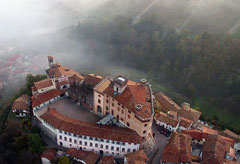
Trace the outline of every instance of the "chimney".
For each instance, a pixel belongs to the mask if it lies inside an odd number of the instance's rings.
[[[146,85],[147,81],[146,79],[141,79],[140,82],[142,85]]]

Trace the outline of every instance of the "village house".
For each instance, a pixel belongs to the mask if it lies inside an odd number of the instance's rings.
[[[54,63],[53,57],[52,56],[48,56],[49,68],[50,69],[46,70],[48,78],[52,79],[54,80],[56,84],[56,88],[61,90],[65,90],[69,88],[75,84],[78,83],[82,83],[84,79],[84,77],[75,71],[66,67],[60,66],[62,65],[58,63]]]
[[[11,108],[13,113],[15,113],[15,116],[18,117],[26,117],[30,112],[29,104],[30,98],[31,97],[25,94],[21,96],[15,100]]]
[[[135,130],[143,139],[147,139],[152,138],[152,130],[151,130],[154,112],[152,92],[151,85],[143,79],[141,82],[137,82],[131,81],[122,76],[119,76],[114,79],[110,77],[106,77],[99,83],[98,83],[94,89],[93,104],[93,108],[94,112],[102,116],[110,114],[117,118],[120,122],[124,124],[131,129]]]
[[[204,144],[201,159],[202,157],[201,163],[204,164],[225,164],[223,163],[230,164],[235,164],[239,163],[235,161],[235,151],[231,142],[226,141],[222,136],[218,135],[211,135],[213,136],[209,136]]]
[[[192,162],[192,156],[191,151],[192,153],[191,144],[191,136],[182,133],[174,132],[173,132],[170,139],[169,139],[167,144],[164,148],[162,152],[162,159],[161,163],[164,164],[173,164],[171,163],[178,164],[183,164],[181,163],[187,164],[191,164]]]
[[[179,122],[177,118],[176,118],[172,115],[167,114],[162,112],[158,113],[157,113],[154,118],[155,118],[156,124],[170,131],[177,131],[179,124]]]
[[[124,164],[148,164],[146,163],[150,160],[149,159],[146,155],[143,150],[140,150],[135,152],[129,153],[124,155]]]
[[[48,91],[47,92],[34,94],[31,99],[32,99],[32,103],[33,113],[36,117],[36,111],[47,105],[52,103],[52,102],[56,101],[62,97],[66,95],[65,94],[64,91],[59,90],[55,89]]]
[[[142,142],[142,138],[134,131],[127,128],[123,128],[115,126],[99,125],[95,123],[85,122],[71,118],[70,118],[59,113],[54,109],[49,109],[48,111],[40,116],[40,119],[43,133],[49,136],[52,140],[56,141],[58,145],[67,148],[75,148],[80,150],[91,151],[106,156],[110,155],[121,158],[124,154],[132,152],[138,151]]]
[[[56,155],[56,150],[55,150],[52,148],[47,148],[42,154],[41,156],[42,164],[51,164]]]
[[[203,126],[203,127],[196,129],[183,130],[182,133],[190,135],[192,138],[192,144],[194,145],[198,144],[199,145],[203,145],[206,141],[208,137],[212,136],[219,135],[219,132],[216,130],[212,129],[208,127]],[[227,137],[222,136],[222,138],[228,142],[232,143],[233,144],[236,142],[232,139]]]
[[[98,160],[100,157],[99,155],[93,152],[88,151],[78,150],[74,148],[71,148],[67,150],[66,155],[70,157],[73,160],[83,164],[95,164]]]
[[[34,82],[34,87],[32,87],[32,91],[34,91],[33,96],[36,92],[39,93],[44,93],[51,90],[56,89],[55,83],[54,79],[46,79],[36,82]]]

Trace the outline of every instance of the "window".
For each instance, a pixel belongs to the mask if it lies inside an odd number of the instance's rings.
[[[77,137],[77,135],[75,134],[72,135],[75,137]]]
[[[130,152],[130,149],[128,149],[127,152]]]
[[[117,115],[117,119],[119,119],[119,115]]]
[[[122,148],[122,152],[125,152],[125,148]]]
[[[59,138],[62,139],[62,136],[60,134]]]
[[[107,98],[106,103],[108,103],[109,102]]]
[[[72,144],[69,145],[72,146]]]
[[[60,143],[61,147],[63,144],[61,141]]]
[[[144,127],[147,127],[147,124],[144,124]]]
[[[129,110],[128,111],[131,115],[131,111]]]
[[[84,139],[87,139],[87,136],[84,136]]]
[[[133,152],[137,151],[135,150],[137,149],[133,149]]]
[[[93,140],[93,138],[91,137],[88,138],[91,140]]]
[[[109,143],[109,140],[105,141],[108,143]]]
[[[96,149],[98,146],[97,142],[95,145]]]
[[[101,95],[98,95],[98,97],[101,97]]]
[[[98,141],[98,138],[95,138],[95,141]]]
[[[121,118],[122,123],[123,122],[123,118]]]
[[[106,110],[108,110],[109,109],[107,105]]]
[[[90,147],[94,146],[93,145],[90,141]]]
[[[114,152],[112,152],[112,155],[114,155]]]
[[[74,141],[75,145],[77,142],[76,138]]]
[[[144,134],[147,132],[144,130],[143,133]]]
[[[128,115],[128,119],[130,119],[130,115]]]
[[[85,146],[87,146],[87,142],[85,142]]]
[[[120,111],[120,108],[118,106],[118,111]]]
[[[67,141],[67,137],[64,137],[64,140]]]
[[[82,138],[81,134],[80,136],[79,134],[79,138]]]
[[[124,113],[123,109],[122,111],[121,111],[123,115]]]
[[[112,103],[113,108],[114,107],[114,103]]]
[[[115,144],[115,141],[112,141],[112,144]]]
[[[73,139],[69,138],[69,142],[72,142],[72,140]]]
[[[119,151],[119,147],[117,147],[116,150]]]
[[[120,106],[120,103],[118,103],[118,106]]]
[[[101,102],[101,100],[99,98],[98,101],[99,105]]]
[[[127,121],[127,126],[130,127],[130,125]]]
[[[59,133],[62,133],[61,129],[60,131],[59,129]]]
[[[114,115],[114,111],[112,109],[112,115]]]
[[[114,150],[114,148],[115,147],[111,146],[111,150]]]
[[[108,145],[106,145],[106,149],[108,149]]]
[[[101,143],[101,148],[103,148],[103,145]]]
[[[114,99],[112,98],[113,103],[114,101]]]
[[[82,145],[82,141],[79,141],[79,144]]]
[[[65,132],[63,133],[67,135],[67,132]]]

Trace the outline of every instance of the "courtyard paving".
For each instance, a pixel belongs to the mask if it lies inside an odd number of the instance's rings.
[[[48,108],[55,108],[58,112],[71,118],[74,118],[82,121],[89,122],[96,122],[100,120],[101,118],[101,117],[95,114],[87,109],[83,108],[85,107],[80,106],[74,102],[67,98],[63,98],[63,99],[58,100],[52,103],[37,111],[37,114],[40,115],[41,115],[46,112]]]
[[[151,162],[151,164],[159,164],[160,162],[161,157],[162,153],[162,151],[164,147],[167,143],[168,139],[169,138],[159,133],[158,129],[157,131],[158,126],[154,121],[152,125],[152,130],[155,135],[154,137],[155,141],[154,147],[153,150],[149,156],[149,158]]]

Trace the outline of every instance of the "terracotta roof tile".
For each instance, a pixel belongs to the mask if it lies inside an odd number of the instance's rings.
[[[76,134],[81,135],[94,137],[101,138],[118,141],[122,142],[126,142],[140,144],[142,139],[141,138],[136,132],[132,130],[127,128],[123,128],[115,126],[111,126],[101,125],[101,126],[95,123],[85,122],[71,118],[70,118],[59,113],[54,109],[49,109],[49,111],[40,116],[40,117],[54,127],[58,129]]]
[[[55,150],[52,148],[48,148],[42,153],[41,157],[44,158],[48,159],[50,162],[56,155],[56,150]]]
[[[190,108],[187,108],[183,109],[183,108],[178,112],[178,116],[181,117],[185,118],[194,122],[194,123],[198,121],[201,115],[201,112],[198,111],[189,107]]]
[[[86,151],[80,150],[78,150],[74,148],[70,148],[66,153],[68,155],[72,158],[76,158],[81,160],[88,164],[95,164],[99,158],[99,155],[93,152]]]
[[[193,121],[183,118],[180,118],[180,122],[179,126],[181,126],[187,129],[192,125]]]
[[[95,74],[89,74],[85,76],[84,79],[84,83],[88,85],[89,85],[94,88],[98,83],[102,81],[103,77]]]
[[[162,154],[162,158],[163,162],[182,163],[191,163],[191,144],[192,138],[188,135],[181,133],[173,132],[167,144],[164,148]]]
[[[178,113],[181,109],[181,107],[175,103],[172,99],[168,97],[164,94],[160,92],[154,95],[156,100],[166,108],[167,110],[176,112]]]
[[[106,156],[102,158],[101,159],[98,164],[116,164],[115,160],[114,160],[113,156]]]
[[[147,101],[148,100],[152,101],[151,100],[151,97],[150,92],[148,88],[148,86],[137,83],[135,84],[137,85],[127,85],[127,86],[124,91],[120,94],[115,95],[114,92],[113,88],[113,84],[110,84],[104,91],[104,93],[112,97],[116,100],[121,104],[123,105],[139,116],[144,119],[146,118],[150,118],[152,115],[152,109],[151,102]],[[136,110],[136,105],[138,104],[142,105],[142,109],[139,111]]]
[[[182,133],[190,135],[192,138],[193,139],[199,140],[203,139],[203,132],[199,129],[190,129],[186,130],[183,130]]]
[[[29,103],[28,105],[30,97],[27,95],[25,94],[21,96],[15,100],[13,104],[11,109],[14,110],[29,110]]]
[[[213,135],[208,137],[203,147],[202,159],[202,163],[205,164],[223,164],[225,161],[226,153],[228,153],[230,149],[231,143],[228,142],[224,140],[221,136],[217,135]]]
[[[53,98],[54,98],[63,94],[64,94],[64,91],[58,90],[50,90],[50,91],[43,93],[38,93],[32,96],[32,106],[33,108],[39,105],[52,99]]]
[[[163,122],[174,127],[176,127],[178,124],[178,120],[170,117],[165,113],[161,112],[159,114],[158,112],[155,116],[155,120],[157,120],[161,122]]]
[[[127,158],[128,163],[131,164],[135,162],[142,161],[146,163],[148,160],[149,162],[149,159],[146,155],[143,150],[141,150],[134,152],[123,155]]]
[[[35,86],[37,90],[44,88],[50,87],[53,86],[53,83],[51,79],[44,79],[46,80],[37,81],[39,82],[34,82],[34,86]]]

